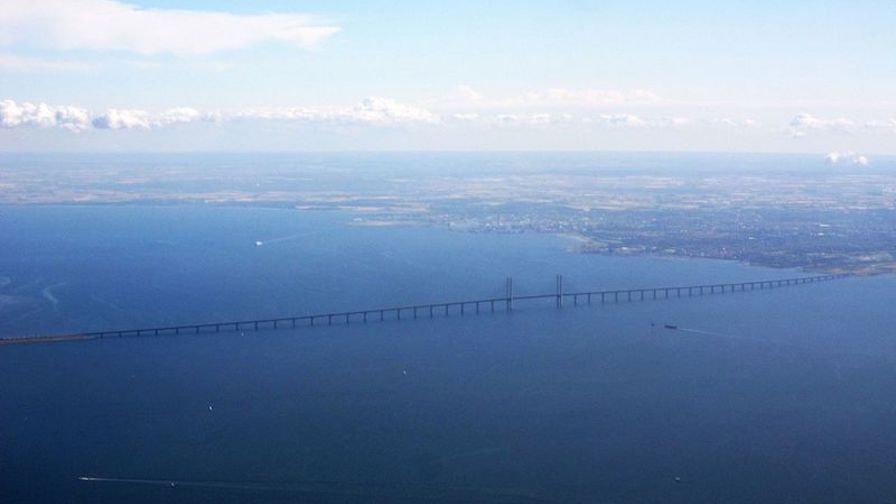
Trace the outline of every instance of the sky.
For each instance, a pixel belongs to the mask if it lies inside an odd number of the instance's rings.
[[[359,1],[219,0],[4,0],[0,8],[0,151],[297,151],[360,150],[565,150],[837,153],[836,162],[865,162],[877,155],[896,155],[896,2],[889,0],[777,0],[479,1],[369,0]]]

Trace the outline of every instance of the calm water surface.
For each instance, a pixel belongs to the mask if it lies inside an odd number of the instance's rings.
[[[168,503],[185,502],[892,502],[896,499],[896,351],[892,328],[896,280],[881,276],[745,294],[555,310],[547,304],[520,305],[514,313],[291,330],[0,347],[0,502]],[[503,294],[505,276],[513,275],[517,294],[551,292],[554,273],[564,273],[568,290],[766,279],[797,274],[716,261],[615,258],[570,253],[571,239],[550,236],[465,234],[430,228],[370,228],[350,226],[351,214],[185,207],[0,207],[0,335],[11,335],[276,316]],[[80,481],[79,476],[142,481]],[[672,322],[687,331],[659,329]]]

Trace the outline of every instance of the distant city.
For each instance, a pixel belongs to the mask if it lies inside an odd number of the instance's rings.
[[[884,166],[833,166],[815,158],[766,156],[757,163],[748,156],[672,156],[664,163],[658,154],[648,162],[634,160],[631,166],[574,156],[552,164],[552,158],[503,155],[473,159],[455,155],[429,155],[433,167],[400,156],[371,155],[369,170],[343,167],[339,156],[286,161],[282,158],[232,160],[209,173],[208,166],[173,157],[154,158],[138,163],[117,163],[114,158],[42,164],[39,169],[9,167],[0,171],[0,204],[180,204],[269,206],[305,210],[339,210],[353,213],[351,224],[368,226],[433,225],[471,233],[558,233],[577,237],[580,252],[619,255],[647,254],[737,260],[757,265],[832,273],[874,274],[896,272],[896,172]]]

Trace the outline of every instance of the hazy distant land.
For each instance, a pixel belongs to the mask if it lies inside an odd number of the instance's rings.
[[[56,159],[3,158],[0,162],[0,204],[182,204],[270,206],[305,210],[334,209],[356,214],[350,224],[372,226],[435,225],[468,232],[535,232],[560,233],[582,237],[582,252],[621,255],[643,254],[730,259],[766,266],[864,274],[896,272],[896,166],[828,166],[813,158],[789,156],[637,155],[598,156],[578,155],[408,155],[240,157],[234,160],[145,156],[125,163],[114,157]]]

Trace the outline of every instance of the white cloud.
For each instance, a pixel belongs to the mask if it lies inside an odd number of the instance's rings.
[[[56,118],[56,126],[76,132],[86,130],[90,125],[90,119],[88,111],[86,109],[70,106],[61,106],[56,108],[55,114]]]
[[[91,130],[151,130],[203,122],[225,123],[233,121],[273,121],[294,122],[310,126],[317,125],[373,127],[399,127],[444,125],[454,128],[512,128],[516,129],[579,128],[589,129],[596,128],[648,131],[667,131],[680,130],[707,131],[715,129],[756,127],[758,123],[751,119],[711,118],[638,115],[625,112],[588,113],[555,111],[551,112],[518,110],[485,112],[474,108],[461,112],[439,114],[421,106],[382,97],[369,97],[351,107],[264,107],[217,111],[205,111],[190,107],[179,107],[156,111],[149,111],[134,107],[113,108],[93,113],[83,108],[71,106],[53,106],[42,103],[18,102],[11,100],[0,101],[0,128],[30,127],[57,127],[76,131]],[[896,120],[874,121],[860,125],[849,119],[824,119],[801,113],[790,122],[791,133],[800,136],[812,131],[839,131],[845,128],[856,133],[873,129],[896,130]],[[831,163],[850,162],[850,153],[832,153]]]
[[[676,116],[645,118],[628,113],[606,113],[598,115],[595,121],[589,121],[609,127],[620,128],[643,128],[666,129],[676,129],[686,127],[693,125],[695,121],[689,117]]]
[[[525,112],[511,113],[484,114],[468,112],[453,114],[447,117],[449,123],[467,126],[477,126],[501,128],[537,128],[549,126],[553,127],[586,123],[583,119],[572,114],[564,113],[529,113]]]
[[[390,99],[378,97],[370,97],[350,109],[339,112],[336,117],[354,122],[386,124],[417,123],[426,123],[433,124],[439,122],[439,117],[428,110],[420,107],[399,103]]]
[[[233,119],[242,119],[291,120],[304,122],[331,123],[356,123],[378,125],[420,124],[435,124],[441,121],[439,116],[424,108],[412,105],[401,103],[391,99],[379,97],[369,97],[354,106],[345,108],[280,107],[270,108],[253,108],[245,109],[229,115]]]
[[[870,162],[868,158],[865,156],[852,151],[838,152],[840,151],[835,151],[826,155],[825,160],[828,164],[836,165],[841,164],[863,166],[867,166]]]
[[[730,127],[728,128],[742,127],[751,128],[759,125],[758,121],[749,118],[743,119],[737,119],[726,117],[721,117],[723,118],[711,119],[708,122],[709,124],[715,126]]]
[[[89,128],[89,114],[85,109],[69,106],[54,107],[43,103],[35,104],[28,102],[19,104],[11,100],[2,100],[0,104],[0,127],[6,128],[25,127],[59,127],[75,131],[80,131]]]
[[[204,118],[203,114],[195,109],[187,107],[180,107],[167,110],[154,119],[154,124],[163,125],[188,123],[200,120]]]
[[[605,113],[595,116],[586,116],[577,122],[585,124],[590,124],[612,128],[671,130],[678,130],[686,128],[699,127],[728,126],[730,121],[722,122],[718,120],[695,119],[690,117],[680,116],[663,116],[645,117],[629,113]]]
[[[79,49],[125,51],[148,55],[166,53],[181,55],[207,54],[218,51],[244,48],[264,41],[279,41],[303,48],[310,48],[339,31],[338,27],[320,24],[315,17],[299,14],[266,14],[240,15],[222,12],[198,11],[174,9],[147,9],[114,0],[27,0],[5,2],[0,11],[0,46],[25,46],[64,50]]]
[[[381,127],[440,124],[444,122],[492,127],[534,127],[600,124],[610,127],[643,128],[676,128],[694,124],[691,119],[683,117],[664,117],[649,119],[626,113],[602,114],[596,117],[583,116],[569,113],[520,112],[491,114],[468,112],[442,116],[420,106],[403,103],[388,98],[370,97],[351,107],[334,108],[306,107],[272,107],[248,108],[235,111],[219,111],[205,112],[189,107],[177,107],[158,112],[152,112],[135,108],[111,108],[95,115],[76,107],[53,107],[43,104],[24,103],[20,105],[10,100],[0,103],[0,125],[7,128],[21,126],[59,126],[74,130],[88,129],[113,130],[155,129],[203,121],[221,123],[232,121],[283,121],[313,124],[360,125]]]
[[[109,109],[105,113],[94,118],[92,122],[93,126],[98,129],[149,129],[151,125],[149,115],[146,111],[134,109]]]
[[[538,126],[550,124],[556,119],[550,114],[546,113],[535,113],[533,114],[500,114],[496,117],[498,124],[508,125],[531,126]]]
[[[823,131],[848,132],[856,124],[852,120],[845,118],[826,119],[817,117],[807,113],[800,113],[793,118],[789,123],[791,134],[796,137],[800,137],[804,136],[810,131]]]
[[[179,107],[166,110],[157,114],[152,114],[146,111],[137,109],[109,109],[102,114],[95,117],[92,121],[92,125],[97,129],[147,129],[163,127],[178,124],[184,124],[204,120],[212,122],[218,121],[220,117],[217,113],[204,114],[195,109],[187,107]]]
[[[694,121],[692,119],[685,117],[676,116],[672,117],[663,117],[654,122],[654,126],[658,127],[671,128],[677,128],[684,127],[692,125]]]
[[[302,107],[263,107],[259,108],[248,108],[232,113],[218,113],[219,120],[238,119],[283,120],[314,121],[320,121],[328,118],[332,115],[325,111]]]
[[[33,104],[26,101],[20,105],[11,100],[0,101],[0,127],[7,128],[26,126],[51,127],[56,126],[78,131],[90,128],[101,130],[153,129],[201,121],[210,122],[224,122],[234,120],[270,120],[293,121],[310,123],[357,124],[376,126],[411,125],[416,124],[438,124],[442,118],[424,108],[402,103],[387,98],[371,97],[354,106],[343,108],[274,107],[245,109],[234,112],[205,112],[189,107],[177,107],[155,113],[133,108],[111,108],[100,114],[94,115],[84,109],[66,106],[54,107],[44,104]]]
[[[36,105],[28,102],[25,102],[20,105],[13,101],[9,100],[4,100],[0,105],[0,126],[8,128],[20,126],[41,126],[46,127],[54,125],[54,114],[48,105],[41,103]]]
[[[621,113],[615,114],[601,114],[598,118],[600,122],[606,125],[617,127],[643,127],[648,125],[648,123],[639,117],[631,114]]]
[[[876,130],[883,130],[891,132],[896,133],[896,118],[892,118],[887,120],[881,121],[870,121],[865,124],[865,128]]]

